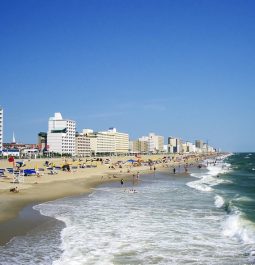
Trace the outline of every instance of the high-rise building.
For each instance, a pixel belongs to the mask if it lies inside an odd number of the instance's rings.
[[[97,143],[96,135],[94,135],[92,130],[88,130],[86,129],[81,133],[76,133],[75,142],[75,154],[80,157],[85,157],[90,156],[95,154]]]
[[[180,153],[181,151],[181,140],[178,138],[172,137],[168,137],[168,152],[171,153]]]
[[[149,142],[148,136],[142,136],[142,137],[138,139],[138,148],[139,152],[143,154],[147,154],[149,151],[149,145],[148,140]]]
[[[3,149],[3,109],[4,108],[0,107],[0,151],[4,150]]]
[[[116,150],[116,154],[127,154],[129,151],[129,135],[126,133],[119,132],[115,129],[117,128],[110,128],[107,132],[114,135],[115,136]]]
[[[47,151],[47,133],[45,132],[42,132],[38,133],[38,148],[40,152],[43,152]]]
[[[54,117],[50,117],[48,123],[47,143],[49,148],[48,151],[50,152],[54,152],[62,154],[66,154],[75,155],[75,141],[76,123],[75,121],[66,119],[63,119],[61,113],[55,113]]]
[[[196,148],[203,149],[204,144],[202,140],[196,140],[195,143]]]
[[[129,134],[125,133],[118,132],[115,128],[111,128],[107,131],[94,132],[90,129],[84,129],[82,133],[76,134],[76,154],[79,156],[84,156],[97,154],[98,155],[104,155],[127,154],[129,151]]]
[[[162,136],[157,135],[154,133],[150,133],[148,139],[148,151],[151,153],[160,153],[164,151],[164,137]]]

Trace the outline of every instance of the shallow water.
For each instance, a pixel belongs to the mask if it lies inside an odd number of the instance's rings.
[[[17,238],[5,247],[0,248],[1,253],[0,264],[15,264],[13,260],[19,260],[19,264],[52,264],[56,265],[101,264],[213,264],[252,264],[252,243],[244,240],[233,232],[230,224],[239,224],[236,220],[230,220],[235,215],[231,212],[226,211],[223,188],[220,193],[217,188],[229,181],[225,175],[230,173],[229,169],[222,169],[222,163],[210,169],[194,170],[193,175],[196,178],[172,176],[160,173],[153,175],[142,176],[138,184],[133,187],[130,183],[124,183],[124,188],[120,187],[120,183],[113,183],[97,187],[90,195],[62,199],[35,206],[42,214],[53,217],[64,222],[65,227],[60,223],[35,231],[26,236]],[[216,178],[218,174],[222,174],[220,178]],[[134,188],[136,192],[129,191]]]

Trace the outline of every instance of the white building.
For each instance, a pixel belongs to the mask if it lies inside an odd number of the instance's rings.
[[[180,153],[182,148],[181,147],[181,140],[178,138],[172,137],[168,137],[168,152],[171,153]]]
[[[148,151],[151,153],[162,153],[164,150],[164,137],[162,136],[157,135],[154,133],[149,133],[148,142]]]
[[[90,129],[84,129],[82,133],[76,136],[76,153],[78,156],[89,155],[106,155],[127,154],[129,151],[129,135],[125,133],[117,132],[116,128],[111,128],[107,131],[94,132]]]
[[[194,153],[196,152],[196,148],[194,144],[190,142],[184,142],[186,143],[182,143],[181,145],[182,149],[181,147],[183,153]]]
[[[108,131],[108,133],[113,134],[115,136],[116,150],[115,149],[116,154],[127,154],[129,151],[129,134],[120,132],[117,131],[116,128],[110,128]]]
[[[75,155],[80,157],[84,157],[91,156],[92,152],[91,146],[91,142],[93,138],[89,137],[87,137],[87,135],[83,133],[76,133],[75,142]]]
[[[3,149],[3,109],[4,108],[0,107],[0,151],[4,150]]]
[[[147,154],[149,151],[149,137],[147,136],[143,136],[138,139],[138,144],[137,144],[139,152],[143,154]]]
[[[150,133],[149,136],[143,136],[138,139],[139,140],[132,141],[132,145],[133,149],[129,151],[131,151],[131,153],[137,153],[137,152],[142,154],[155,153],[163,153],[164,151],[164,137],[162,136],[157,135],[154,133]]]
[[[48,124],[47,143],[49,147],[49,152],[54,152],[62,154],[68,154],[75,155],[75,141],[76,123],[75,121],[66,119],[63,119],[61,113],[55,113],[54,117],[50,117],[49,120]]]

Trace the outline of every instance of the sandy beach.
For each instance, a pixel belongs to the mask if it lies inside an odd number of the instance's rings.
[[[154,168],[147,165],[137,165],[135,166],[131,163],[123,163],[120,168],[116,163],[118,161],[126,161],[130,159],[138,160],[133,157],[112,157],[110,164],[105,164],[99,161],[86,161],[84,158],[83,161],[73,161],[70,159],[66,161],[62,159],[54,159],[48,160],[57,167],[66,163],[70,164],[71,171],[67,172],[60,170],[56,170],[57,174],[50,175],[51,172],[44,164],[47,159],[29,160],[25,160],[25,165],[24,169],[28,168],[43,169],[43,171],[39,171],[40,175],[24,176],[24,182],[16,183],[11,183],[13,180],[13,175],[9,173],[5,173],[5,177],[1,177],[0,182],[0,208],[1,212],[0,221],[0,230],[2,235],[0,244],[4,244],[15,235],[24,233],[29,229],[35,226],[39,219],[35,218],[36,221],[31,223],[29,227],[25,226],[19,219],[19,214],[22,209],[28,205],[33,205],[48,201],[54,200],[59,198],[83,194],[92,191],[92,189],[103,182],[118,181],[122,178],[126,181],[131,181],[134,174],[153,173]],[[203,155],[192,156],[188,158],[184,158],[180,156],[176,156],[172,161],[164,161],[162,160],[165,155],[156,155],[152,156],[143,156],[140,161],[148,161],[148,158],[155,162],[156,170],[172,172],[174,167],[180,167],[184,170],[183,165],[197,163],[205,158]],[[9,168],[13,165],[6,160],[0,160],[0,168]],[[84,163],[90,166],[95,166],[88,168],[79,168]],[[9,190],[14,187],[18,188],[19,192],[15,193]],[[17,221],[19,229],[13,229],[13,227],[17,227]],[[31,211],[33,206],[30,206]],[[115,168],[108,168],[113,166]]]

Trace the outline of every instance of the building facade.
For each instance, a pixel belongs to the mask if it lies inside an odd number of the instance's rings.
[[[58,153],[62,155],[63,154],[68,154],[74,156],[75,154],[75,140],[76,126],[76,122],[72,120],[67,119],[63,119],[61,113],[55,113],[54,117],[50,117],[48,123],[48,130],[47,137],[48,151]]]
[[[93,130],[92,133],[83,132],[81,133],[76,133],[75,142],[75,152],[76,156],[83,157],[88,157],[94,155],[96,150],[97,142],[96,136],[93,134]]]
[[[112,155],[129,154],[129,135],[125,133],[117,132],[116,128],[111,128],[106,131],[94,132],[90,129],[83,129],[82,133],[76,134],[76,155],[81,156],[100,155],[104,156],[105,155]]]
[[[115,152],[117,155],[120,154],[127,154],[129,151],[129,134],[120,132],[117,131],[116,128],[110,128],[108,131],[108,133],[113,134],[115,138],[116,148]]]
[[[162,136],[157,135],[154,133],[150,133],[148,139],[148,152],[151,153],[162,153],[164,150],[164,137]]]
[[[45,132],[41,132],[39,133],[38,134],[38,148],[39,152],[46,152],[48,148],[47,143],[47,133]]]
[[[195,143],[196,148],[198,148],[202,150],[204,145],[204,142],[201,140],[196,140]]]
[[[171,153],[180,153],[182,151],[181,144],[181,140],[179,138],[173,137],[168,137],[168,152]]]

